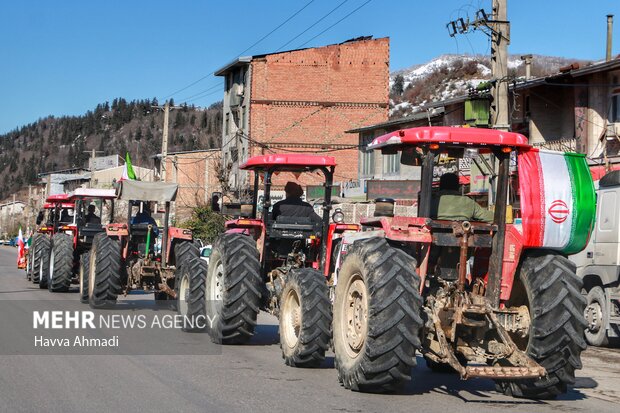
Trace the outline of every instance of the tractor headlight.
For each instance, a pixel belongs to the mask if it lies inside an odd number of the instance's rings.
[[[339,208],[335,210],[335,211],[332,215],[332,220],[336,223],[343,223],[345,218],[344,214],[340,208]]]

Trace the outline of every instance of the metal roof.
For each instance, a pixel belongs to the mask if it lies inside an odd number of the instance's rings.
[[[245,65],[251,62],[253,56],[242,56],[235,59],[219,69],[214,72],[215,77],[216,76],[223,76],[227,73],[232,69],[239,66]]]
[[[303,154],[290,154],[279,154],[256,156],[248,159],[240,168],[246,170],[264,170],[268,169],[282,171],[300,171],[317,169],[321,167],[336,167],[335,157],[329,156],[322,156]]]

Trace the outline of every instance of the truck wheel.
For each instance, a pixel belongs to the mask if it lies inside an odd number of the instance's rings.
[[[497,389],[511,396],[538,399],[548,399],[567,392],[567,384],[573,384],[575,380],[575,370],[582,367],[580,355],[585,348],[584,331],[587,325],[584,315],[586,301],[580,292],[582,287],[582,280],[576,276],[576,265],[558,253],[550,251],[535,251],[524,256],[518,270],[519,282],[516,280],[509,306],[527,305],[530,311],[531,323],[528,337],[524,339],[515,339],[515,343],[531,357],[547,370],[547,376],[537,380],[497,381]]]
[[[36,242],[36,246],[33,270],[33,282],[39,284],[39,288],[46,289],[48,285],[49,260],[50,256],[51,244],[50,238],[42,234]]]
[[[176,272],[178,289],[176,306],[178,310],[178,314],[184,317],[183,330],[188,332],[204,330],[204,326],[209,322],[206,318],[206,308],[205,291],[206,283],[207,263],[199,258],[193,258],[186,261],[182,262]]]
[[[92,247],[89,265],[88,295],[91,308],[100,308],[113,306],[116,302],[118,294],[120,294],[122,289],[121,276],[121,245],[119,240],[108,237],[106,233],[100,233],[95,236]]]
[[[70,286],[73,273],[73,241],[70,235],[63,233],[56,233],[52,238],[51,254],[49,263],[48,288],[49,292],[67,292]]]
[[[404,252],[392,247],[382,238],[368,238],[354,243],[349,250],[339,273],[334,309],[334,342],[335,362],[340,381],[344,387],[355,391],[376,392],[393,391],[410,379],[411,367],[415,365],[415,350],[420,347],[419,331],[423,323],[420,315],[422,300],[419,290],[420,279],[415,271],[416,260]]]
[[[280,344],[285,364],[294,367],[319,367],[325,358],[325,353],[329,346],[331,335],[332,314],[328,288],[325,278],[319,271],[309,268],[297,270],[291,270],[287,276],[280,303],[281,308],[279,316]]]
[[[89,277],[89,273],[90,251],[82,254],[80,259],[79,276],[79,283],[80,303],[88,303],[88,292],[89,290],[88,285]]]
[[[248,342],[253,335],[259,310],[263,282],[260,275],[259,255],[254,241],[251,237],[234,233],[225,233],[218,238],[213,246],[207,273],[206,286],[207,314],[208,320],[214,320],[213,324],[206,327],[213,342],[224,344],[243,344]]]
[[[585,336],[588,343],[593,346],[607,346],[609,342],[607,334],[606,311],[606,300],[604,290],[599,286],[594,286],[588,293],[586,298],[587,304],[584,313],[587,323],[587,328],[585,331]]]

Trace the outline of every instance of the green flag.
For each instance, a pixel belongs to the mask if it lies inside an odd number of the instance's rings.
[[[126,152],[125,163],[125,171],[123,178],[127,179],[136,180],[136,176],[132,165],[130,156],[128,152]]]

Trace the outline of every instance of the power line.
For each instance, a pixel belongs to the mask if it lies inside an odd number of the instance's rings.
[[[346,15],[342,18],[319,33],[304,43],[297,47],[300,48],[304,46],[323,34],[353,14],[366,5],[372,1],[373,0],[367,0],[367,1]]]
[[[281,50],[286,46],[307,32],[330,15],[335,11],[348,2],[348,0],[344,0],[338,5],[307,28],[296,36],[291,39],[275,51],[277,52]]]
[[[310,1],[279,25],[260,39],[244,50],[234,57],[237,58],[239,57],[252,48],[257,45],[268,37],[291,20],[312,3],[316,0],[310,0]],[[195,81],[184,87],[175,91],[164,98],[167,99],[195,85],[215,73],[215,71],[212,71]]]

